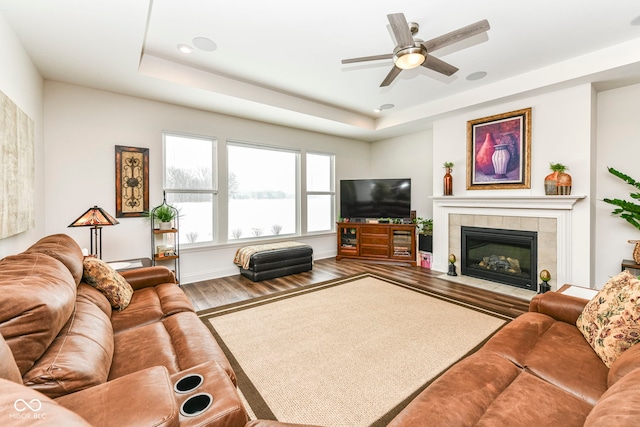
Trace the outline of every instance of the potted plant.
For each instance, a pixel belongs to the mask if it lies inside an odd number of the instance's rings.
[[[570,175],[565,172],[569,168],[560,163],[550,163],[550,169],[552,173],[545,177],[544,183],[545,187],[545,195],[571,195],[572,179]]]
[[[420,251],[432,252],[433,246],[433,219],[426,219],[419,217],[414,220],[415,225],[417,223],[418,237],[418,247]]]
[[[602,201],[618,207],[612,211],[612,215],[618,215],[640,231],[640,205],[636,203],[620,199],[612,199],[606,198]],[[608,167],[608,171],[613,175],[617,177],[636,188],[640,190],[640,182],[635,181],[634,179],[625,174],[620,172],[613,168]],[[640,240],[630,240],[629,243],[635,243],[635,247],[633,253],[633,258],[635,262],[640,264]],[[629,196],[633,199],[640,200],[640,193],[635,193],[631,192]]]
[[[172,222],[175,218],[179,216],[179,211],[174,207],[165,203],[163,203],[150,211],[145,213],[145,217],[149,219],[153,218],[154,220],[159,222],[159,228],[162,230],[168,230],[172,228]]]

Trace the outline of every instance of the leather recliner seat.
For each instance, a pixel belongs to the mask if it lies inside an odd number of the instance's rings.
[[[134,290],[130,305],[121,311],[114,311],[105,296],[98,290],[82,282],[84,257],[79,246],[68,235],[58,234],[43,238],[23,253],[6,257],[0,262],[0,419],[32,426],[35,421],[52,425],[108,425],[147,426],[202,425],[245,426],[247,415],[235,387],[235,375],[224,353],[212,335],[199,319],[183,291],[177,286],[172,272],[164,267],[149,267],[122,273]],[[180,404],[199,391],[213,395],[213,403],[203,414],[192,417],[179,413]],[[188,373],[200,373],[205,379],[194,393],[175,393],[174,383]],[[21,405],[34,399],[43,406],[35,411]]]
[[[609,369],[595,352],[576,326],[576,321],[588,301],[559,293],[547,292],[533,298],[528,312],[520,316],[502,328],[476,352],[451,367],[423,391],[399,413],[389,425],[393,427],[408,426],[509,426],[513,425],[537,427],[544,426],[640,426],[640,345],[635,345],[621,355]]]

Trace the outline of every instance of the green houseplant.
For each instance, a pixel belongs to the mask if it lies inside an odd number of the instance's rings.
[[[433,220],[418,217],[413,221],[417,225],[418,235],[418,246],[419,250],[428,252],[432,252],[433,246]]]
[[[179,216],[179,212],[177,208],[174,207],[163,202],[164,203],[149,211],[145,212],[144,216],[149,220],[153,219],[159,223],[160,229],[171,229],[171,223],[175,218]]]
[[[177,215],[177,210],[169,205],[163,204],[158,207],[154,212],[155,217],[158,221],[163,222],[171,222]]]
[[[431,219],[426,219],[419,217],[417,217],[414,221],[415,224],[417,224],[417,229],[419,234],[430,235],[432,235],[433,229],[433,220]]]
[[[618,215],[640,231],[640,205],[630,201],[619,199],[614,199],[604,198],[603,201],[617,207],[612,212],[613,215]],[[619,178],[628,184],[640,190],[640,183],[627,175],[613,168],[607,167],[608,171],[613,175]],[[640,264],[640,241],[635,240],[630,242],[635,244],[635,248],[633,254],[634,261]],[[636,200],[640,200],[640,192],[631,192],[630,197]]]

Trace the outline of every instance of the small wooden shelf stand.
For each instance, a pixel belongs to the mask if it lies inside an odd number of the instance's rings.
[[[162,205],[166,205],[177,212],[172,222],[173,227],[169,229],[159,229],[159,222],[155,216],[154,213],[160,206],[153,209],[150,214],[151,222],[151,262],[153,266],[158,265],[165,265],[170,268],[172,267],[177,283],[180,284],[180,258],[179,229],[179,217],[177,209],[167,204],[165,200]],[[157,250],[158,246],[168,242],[172,243],[173,249],[170,255],[159,254]]]

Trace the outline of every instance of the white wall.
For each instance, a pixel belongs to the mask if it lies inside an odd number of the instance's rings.
[[[43,86],[42,78],[3,16],[0,13],[0,57],[2,57],[2,64],[0,68],[0,90],[34,121],[35,131],[35,194],[36,224],[35,228],[11,237],[0,240],[0,258],[24,250],[38,239],[44,235],[44,224],[45,206],[42,202],[44,189],[43,126],[42,100]]]
[[[610,214],[615,207],[603,202],[604,198],[618,198],[633,201],[628,194],[640,191],[607,172],[607,167],[612,167],[640,181],[640,121],[637,116],[640,109],[640,85],[634,85],[598,93],[597,168],[594,172],[597,180],[595,202],[596,237],[595,242],[595,260],[596,273],[595,283],[598,288],[602,287],[610,277],[620,272],[620,263],[622,259],[632,259],[633,244],[627,243],[628,240],[640,240],[640,231],[619,217]]]
[[[46,172],[47,189],[45,199],[47,210],[46,233],[67,233],[77,240],[82,247],[89,247],[89,230],[66,228],[73,220],[91,206],[98,205],[115,216],[115,144],[150,148],[150,206],[156,206],[162,202],[162,131],[166,130],[217,137],[220,169],[218,175],[220,189],[226,188],[226,140],[231,139],[256,142],[280,146],[332,153],[336,154],[336,179],[369,175],[369,143],[341,138],[248,120],[147,100],[56,82],[46,81],[44,91],[45,133],[45,155],[49,166]],[[151,249],[149,225],[140,218],[119,218],[120,224],[103,229],[103,259],[111,260],[150,256]],[[232,261],[238,244],[194,249],[183,249],[181,256],[181,278],[184,283],[239,273]],[[313,245],[315,259],[336,256],[335,233],[298,239]],[[227,221],[223,202],[217,213],[220,221]],[[265,165],[266,174],[269,166]]]
[[[372,178],[412,178],[411,208],[416,211],[418,217],[427,218],[432,218],[432,206],[431,199],[433,183],[433,146],[432,129],[425,131],[379,141],[372,143],[371,150],[371,164]]]
[[[562,163],[568,166],[573,179],[572,194],[589,196],[591,192],[591,152],[590,147],[592,136],[592,89],[590,85],[583,85],[534,96],[525,97],[515,100],[477,109],[434,122],[433,147],[433,195],[442,196],[442,177],[445,171],[440,167],[446,160],[455,163],[453,175],[453,196],[475,195],[473,196],[506,195],[544,195],[544,178],[549,172],[549,162]],[[466,190],[466,161],[467,154],[466,121],[521,109],[532,107],[531,158],[531,189],[513,190]],[[573,245],[571,258],[574,268],[572,272],[572,283],[588,287],[592,283],[589,263],[591,251],[589,198],[577,203],[574,207],[572,230]],[[438,247],[439,232],[434,234],[434,247]],[[446,264],[438,268],[444,272]]]
[[[621,218],[611,215],[612,206],[602,202],[603,197],[630,199],[629,193],[636,190],[607,172],[607,166],[614,167],[640,181],[638,162],[640,158],[640,122],[637,117],[640,106],[640,84],[597,93],[588,84],[544,94],[526,97],[492,106],[476,109],[437,121],[432,130],[372,143],[371,170],[376,176],[401,174],[405,172],[420,184],[423,171],[431,170],[432,176],[423,179],[425,183],[431,182],[432,188],[413,192],[412,205],[422,217],[432,212],[431,202],[423,200],[431,195],[442,196],[442,162],[454,161],[454,195],[503,195],[507,194],[544,195],[543,179],[549,172],[549,162],[558,162],[568,165],[573,179],[572,194],[587,196],[575,206],[572,253],[573,275],[572,284],[599,288],[612,276],[619,272],[621,259],[631,259],[633,247],[627,240],[640,238],[640,232]],[[466,122],[470,120],[532,106],[532,185],[530,190],[466,190]]]

